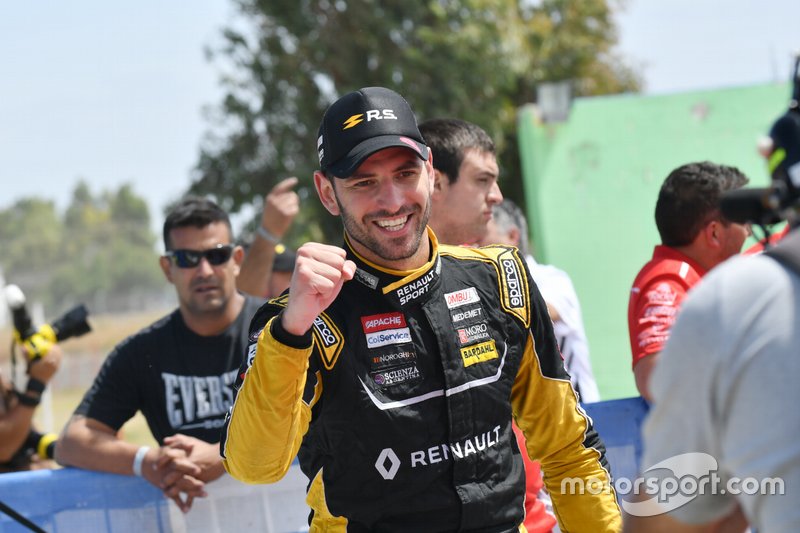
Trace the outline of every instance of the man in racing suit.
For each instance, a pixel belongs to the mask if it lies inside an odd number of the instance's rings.
[[[433,182],[431,159],[406,101],[399,95],[384,88],[368,88],[345,95],[327,110],[320,130],[320,171],[313,176],[321,200],[330,213],[341,216],[345,226],[345,248],[308,242],[300,248],[289,294],[265,304],[252,320],[250,353],[237,381],[237,396],[223,431],[221,446],[224,466],[234,477],[250,483],[274,482],[283,476],[297,453],[310,482],[307,500],[312,509],[311,530],[447,531],[452,530],[508,531],[520,529],[524,516],[524,468],[511,426],[512,416],[526,434],[530,456],[541,461],[563,531],[617,531],[621,524],[601,441],[581,409],[563,367],[545,305],[516,249],[498,246],[480,250],[440,245],[426,226]],[[567,478],[575,478],[592,490],[577,491]]]

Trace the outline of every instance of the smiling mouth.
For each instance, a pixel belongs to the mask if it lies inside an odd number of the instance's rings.
[[[403,215],[405,216],[396,217],[391,219],[377,220],[374,222],[381,228],[391,232],[399,231],[403,228],[410,217],[410,215]]]

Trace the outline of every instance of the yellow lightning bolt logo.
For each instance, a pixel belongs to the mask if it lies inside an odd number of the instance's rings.
[[[344,125],[343,130],[351,128],[357,125],[363,121],[363,114],[357,114],[350,117],[343,123]]]

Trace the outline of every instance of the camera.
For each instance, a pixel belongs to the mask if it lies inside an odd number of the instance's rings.
[[[792,96],[788,110],[774,122],[765,141],[760,147],[761,154],[766,157],[772,180],[771,187],[759,188],[740,189],[728,192],[721,199],[720,208],[723,215],[731,221],[741,223],[752,223],[764,226],[787,220],[792,227],[800,224],[800,53],[795,58],[792,79]]]
[[[15,285],[7,285],[4,290],[6,300],[12,312],[15,334],[15,340],[24,344],[28,350],[28,354],[31,359],[45,355],[47,343],[36,342],[37,334],[50,343],[57,343],[72,337],[82,335],[92,330],[88,322],[88,312],[85,305],[81,304],[71,309],[49,324],[45,324],[38,328],[34,327],[30,316],[27,310],[25,296],[19,287]]]

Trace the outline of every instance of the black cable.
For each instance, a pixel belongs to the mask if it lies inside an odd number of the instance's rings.
[[[37,533],[46,533],[46,531],[38,526],[34,523],[14,510],[1,501],[0,502],[0,511],[3,512],[15,520],[19,523],[31,530]]]

